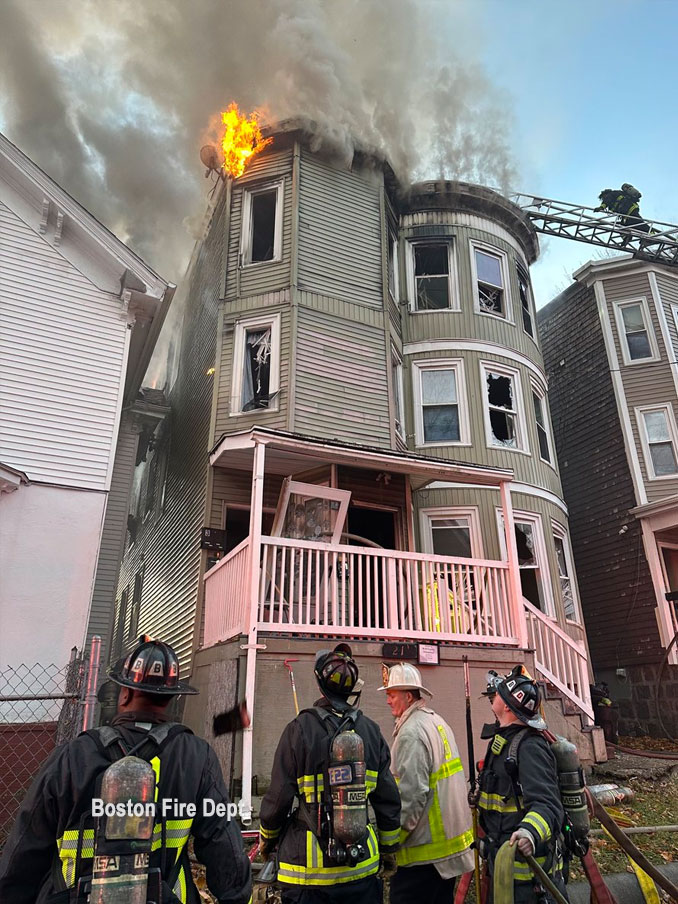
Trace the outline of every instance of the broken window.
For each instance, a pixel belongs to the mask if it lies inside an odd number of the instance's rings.
[[[421,369],[421,380],[423,438],[425,443],[442,442],[460,442],[460,423],[456,373],[454,369]]]
[[[535,524],[528,522],[515,521],[515,534],[521,581],[522,595],[538,609],[544,610],[542,580],[540,564],[535,546]]]
[[[515,399],[515,389],[513,377],[492,372],[487,372],[487,395],[491,436],[491,441],[493,445],[518,448],[517,428],[517,420],[518,414]]]
[[[555,546],[561,594],[565,617],[571,620],[578,620],[577,608],[575,601],[572,580],[570,576],[569,563],[565,545],[565,536],[556,531],[555,524],[553,537]]]
[[[520,263],[516,262],[516,267],[518,280],[519,294],[521,305],[524,331],[531,337],[534,338],[534,332],[532,320],[530,297],[530,289],[529,276],[527,272]]]
[[[440,310],[450,308],[450,286],[449,245],[445,243],[419,243],[414,246],[414,263],[416,302],[416,311]]]
[[[497,255],[475,248],[475,258],[478,293],[478,302],[480,311],[503,317],[506,317],[505,304],[505,290],[501,258]]]
[[[257,409],[268,408],[271,397],[270,393],[271,345],[271,327],[261,329],[245,330],[245,355],[241,397],[241,411],[245,412]]]
[[[546,462],[551,463],[551,456],[543,400],[542,396],[533,390],[533,401],[540,453],[540,457]]]
[[[643,412],[643,417],[651,462],[654,477],[658,477],[676,474],[678,470],[678,464],[676,458],[676,452],[669,425],[666,408]]]
[[[242,236],[241,252],[243,264],[254,264],[280,259],[280,210],[279,206],[282,202],[282,183],[270,184],[244,191],[243,197]]]
[[[645,321],[642,304],[624,305],[621,309],[622,321],[630,360],[640,360],[653,357],[648,331]]]

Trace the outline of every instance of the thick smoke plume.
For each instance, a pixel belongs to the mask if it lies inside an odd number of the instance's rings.
[[[430,0],[114,0],[3,0],[0,27],[0,127],[14,142],[165,277],[177,281],[185,267],[204,206],[207,186],[197,155],[211,118],[234,99],[243,110],[263,109],[271,121],[303,114],[317,123],[318,139],[351,153],[354,141],[385,154],[401,178],[463,178],[504,188],[512,179],[506,104],[474,61],[455,52],[454,18],[464,16],[470,5]]]

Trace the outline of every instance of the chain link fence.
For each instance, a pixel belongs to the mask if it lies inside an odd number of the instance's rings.
[[[100,651],[100,638],[94,638],[89,650],[79,652],[73,647],[70,660],[65,666],[37,664],[0,667],[0,849],[4,843],[14,821],[19,806],[41,765],[55,747],[76,737],[79,732],[92,724]]]

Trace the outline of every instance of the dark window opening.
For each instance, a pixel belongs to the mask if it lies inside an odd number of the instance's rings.
[[[251,330],[246,331],[243,382],[241,397],[241,408],[242,412],[268,408],[272,398],[270,391],[271,341],[271,327],[261,330]]]
[[[530,303],[530,298],[529,277],[527,272],[518,262],[516,265],[521,306],[522,310],[523,326],[526,333],[534,339],[534,335]]]
[[[225,547],[225,552],[228,553],[249,536],[250,520],[250,508],[244,508],[240,509],[232,508],[227,508],[225,523],[226,538]],[[274,513],[264,511],[262,515],[262,533],[266,536],[270,536],[273,524],[274,517]]]
[[[541,580],[539,572],[539,565],[534,547],[534,530],[532,524],[515,523],[515,535],[520,572],[522,593],[524,597],[538,609],[544,610],[541,588]]]
[[[396,271],[397,267],[397,246],[395,237],[389,234],[388,251],[388,287],[391,295],[395,300],[397,293],[397,275]]]
[[[448,556],[456,558],[472,558],[470,528],[468,518],[438,518],[431,521],[434,554]]]
[[[475,253],[476,269],[478,284],[479,307],[482,312],[504,316],[504,290],[502,269],[500,258],[477,249]]]
[[[489,417],[493,440],[494,444],[512,447],[516,447],[516,412],[514,408],[512,381],[510,377],[488,373],[487,378],[489,413]]]
[[[550,463],[551,459],[544,411],[542,399],[539,395],[533,392],[533,400],[540,452],[540,457],[544,460]]]
[[[416,244],[414,248],[415,264],[416,310],[437,310],[450,308],[449,273],[449,246],[445,244]]]
[[[259,192],[252,195],[251,201],[252,209],[252,239],[251,262],[262,262],[272,260],[274,256],[277,195],[277,190]]]

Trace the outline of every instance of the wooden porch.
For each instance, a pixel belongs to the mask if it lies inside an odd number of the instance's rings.
[[[246,697],[253,712],[257,654],[263,637],[353,638],[368,641],[414,641],[457,646],[534,651],[534,661],[541,678],[551,684],[578,709],[584,721],[593,721],[586,645],[572,638],[557,622],[523,599],[515,537],[509,472],[420,458],[411,454],[362,449],[253,428],[249,433],[224,437],[212,455],[212,465],[249,471],[251,478],[250,535],[204,574],[203,649],[241,637],[247,654]],[[430,480],[452,479],[495,486],[500,494],[507,550],[506,561],[449,557],[413,551],[413,532],[408,530],[408,549],[385,549],[359,545],[337,534],[326,542],[262,534],[263,477],[271,471],[290,476],[327,461],[349,462],[352,467],[383,468],[406,475],[412,486],[423,486]],[[252,733],[243,736],[243,798],[245,805],[251,776]],[[333,499],[331,488],[317,493]]]

